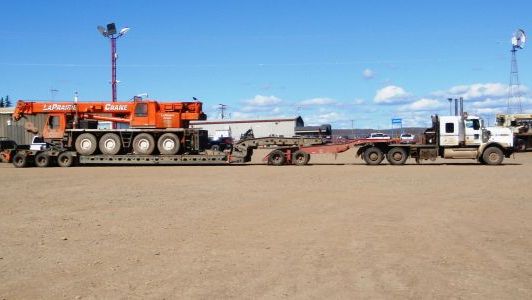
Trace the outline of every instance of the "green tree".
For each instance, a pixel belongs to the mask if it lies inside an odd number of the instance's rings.
[[[11,107],[12,105],[8,95],[7,94],[3,102],[3,106],[6,107]]]

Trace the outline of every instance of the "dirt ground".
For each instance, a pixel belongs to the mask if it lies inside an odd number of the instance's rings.
[[[1,197],[0,202],[0,299],[185,298],[345,298],[452,298],[531,299],[532,293],[532,153],[520,154],[499,167],[483,166],[469,161],[415,165],[411,160],[407,166],[366,166],[349,151],[335,158],[331,155],[313,156],[314,165],[275,167],[256,164],[239,166],[80,167],[76,168],[16,169],[7,164],[0,164]],[[260,152],[254,162],[260,163]]]

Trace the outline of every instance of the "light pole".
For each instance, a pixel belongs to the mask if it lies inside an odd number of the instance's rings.
[[[116,28],[115,23],[110,23],[106,25],[106,28],[102,26],[97,26],[98,31],[105,37],[110,39],[111,43],[111,50],[112,72],[112,77],[111,81],[112,89],[112,102],[116,102],[117,98],[117,91],[116,86],[117,82],[116,77],[116,62],[117,58],[116,47],[116,40],[127,33],[131,28],[126,27],[117,32]]]

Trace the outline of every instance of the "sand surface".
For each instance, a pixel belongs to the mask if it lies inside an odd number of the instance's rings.
[[[335,158],[331,155],[312,156],[313,165],[302,167],[290,166],[276,167],[260,165],[262,154],[258,151],[251,166],[179,166],[40,168],[16,169],[8,164],[0,164],[0,299],[66,299],[167,298],[297,298],[301,299],[422,298],[532,299],[532,153],[519,154],[497,167],[479,165],[471,161],[438,161],[432,164],[397,166],[366,166],[349,151]]]

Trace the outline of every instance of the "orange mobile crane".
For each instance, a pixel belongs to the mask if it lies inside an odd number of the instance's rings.
[[[88,156],[96,154],[108,155],[134,154],[139,155],[151,155],[155,153],[166,155],[175,155],[179,153],[198,153],[207,141],[207,131],[188,128],[190,120],[206,120],[206,115],[202,112],[202,102],[159,102],[152,100],[142,100],[127,102],[42,102],[19,100],[12,116],[14,121],[19,121],[27,115],[46,115],[46,121],[41,133],[43,142],[52,146],[58,153],[67,151],[70,155],[64,162],[68,164],[77,155]],[[98,129],[98,121],[108,121],[128,124],[128,128],[112,129]],[[48,165],[51,161],[49,156],[55,156],[53,151],[43,155],[42,164]],[[31,123],[26,125],[27,130],[37,133],[37,129]],[[35,163],[39,166],[39,159],[35,156]]]

